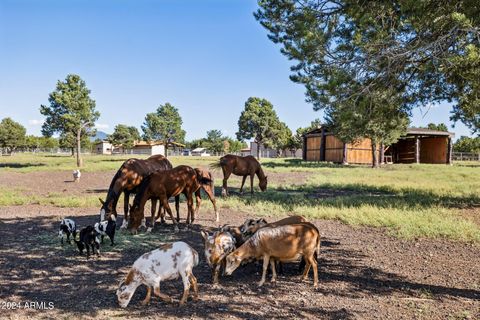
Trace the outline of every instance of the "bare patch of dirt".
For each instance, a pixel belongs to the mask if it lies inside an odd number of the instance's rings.
[[[480,226],[480,207],[476,207],[472,208],[462,209],[460,212],[461,216],[470,221]]]
[[[0,174],[0,186],[8,188],[14,188],[23,194],[32,195],[37,195],[46,196],[52,193],[56,193],[69,195],[90,194],[101,194],[102,196],[106,194],[111,180],[115,172],[82,172],[81,179],[77,182],[73,182],[73,175],[71,171],[37,171],[39,172],[22,173],[12,172],[8,172]]]
[[[124,250],[103,252],[101,257],[88,260],[67,243],[63,248],[40,239],[56,238],[59,216],[71,216],[81,225],[93,224],[98,216],[98,208],[81,209],[30,206],[0,207],[0,302],[53,302],[54,308],[50,310],[18,309],[2,309],[2,316],[13,319],[31,317],[44,319],[74,317],[102,319],[119,317],[138,318],[223,318],[246,319],[282,318],[341,319],[415,319],[439,319],[469,317],[480,318],[480,258],[478,246],[447,241],[419,239],[415,241],[405,241],[390,237],[380,229],[347,226],[335,221],[314,220],[322,235],[322,251],[319,261],[320,287],[313,289],[311,277],[309,282],[299,282],[298,264],[287,264],[275,285],[268,283],[262,288],[257,287],[261,272],[259,264],[251,264],[239,269],[231,276],[221,278],[221,288],[211,286],[211,274],[203,254],[203,245],[199,230],[204,227],[217,228],[211,209],[204,209],[192,229],[173,235],[171,225],[157,225],[153,235],[173,241],[181,240],[191,244],[200,254],[200,265],[193,270],[199,281],[200,301],[196,302],[189,300],[183,308],[176,303],[168,304],[154,297],[148,306],[139,305],[147,290],[139,287],[127,309],[118,308],[115,291],[120,280],[125,276],[135,259],[147,251],[143,246],[133,247]],[[221,215],[223,223],[238,225],[251,215],[223,209]],[[162,282],[162,292],[179,299],[182,288],[180,280]],[[183,219],[186,209],[183,203],[181,209]],[[279,218],[267,217],[269,221]]]

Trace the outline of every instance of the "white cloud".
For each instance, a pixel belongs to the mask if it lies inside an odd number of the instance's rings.
[[[34,120],[28,120],[28,124],[34,126],[38,126],[43,124],[45,122],[42,120],[32,119]]]
[[[109,125],[107,124],[96,123],[95,126],[96,129],[108,129],[109,127]]]

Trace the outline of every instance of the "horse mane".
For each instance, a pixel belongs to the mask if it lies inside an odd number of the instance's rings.
[[[258,178],[263,180],[266,177],[264,172],[260,164],[259,163],[258,169],[256,173],[257,173]]]
[[[105,206],[108,205],[109,202],[114,200],[114,199],[119,197],[120,193],[118,193],[114,191],[114,187],[115,183],[120,176],[124,167],[125,162],[116,173],[112,179],[112,180],[109,187],[107,195],[107,198],[105,202]]]

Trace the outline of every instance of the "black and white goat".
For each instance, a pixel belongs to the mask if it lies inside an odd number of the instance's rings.
[[[109,237],[111,242],[111,246],[115,245],[114,244],[114,239],[116,227],[116,222],[112,220],[109,219],[104,221],[95,223],[94,228],[97,234],[101,236],[101,242],[103,245],[104,236],[108,236]]]
[[[76,243],[80,252],[80,254],[83,254],[83,251],[86,247],[87,255],[87,259],[89,258],[90,254],[90,248],[92,249],[92,253],[95,254],[95,247],[97,250],[97,254],[100,255],[100,241],[94,227],[92,226],[88,226],[80,230],[80,239],[79,241],[75,240]]]
[[[75,241],[77,232],[76,227],[76,223],[71,219],[62,219],[60,223],[60,227],[58,235],[61,239],[61,243],[63,246],[64,240],[64,235],[66,235],[68,243],[71,243],[70,239],[70,235],[72,235],[72,236]]]

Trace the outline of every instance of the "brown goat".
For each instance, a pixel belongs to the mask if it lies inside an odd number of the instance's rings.
[[[258,259],[263,258],[263,271],[261,280],[259,286],[264,284],[269,263],[271,264],[272,278],[272,282],[276,281],[275,261],[287,262],[291,261],[295,261],[302,257],[306,260],[306,266],[303,275],[303,279],[306,279],[311,266],[313,266],[314,282],[314,287],[318,287],[318,271],[317,262],[314,257],[315,253],[319,254],[320,246],[320,236],[316,227],[312,227],[311,223],[298,223],[300,224],[287,225],[276,227],[268,227],[259,229],[253,236],[226,258],[226,268],[225,272],[228,276],[240,265],[243,260],[253,258]]]
[[[264,218],[262,223],[258,223],[252,224],[248,226],[242,226],[242,234],[247,237],[249,237],[255,233],[258,230],[265,227],[276,227],[285,225],[289,225],[298,223],[307,222],[307,220],[302,216],[289,216],[289,217],[276,221],[277,222],[268,223],[264,220]]]
[[[170,170],[156,172],[144,179],[140,185],[131,208],[130,220],[128,227],[130,231],[135,232],[140,225],[143,215],[145,203],[150,199],[154,198],[159,199],[162,206],[168,213],[175,225],[175,231],[178,231],[178,222],[174,218],[168,200],[169,198],[178,196],[182,193],[186,196],[187,200],[188,213],[187,218],[187,224],[193,223],[195,217],[193,207],[193,194],[200,189],[201,185],[210,185],[211,180],[203,177],[197,171],[190,167],[181,165]],[[152,228],[153,230],[155,219],[154,214],[152,211]]]

